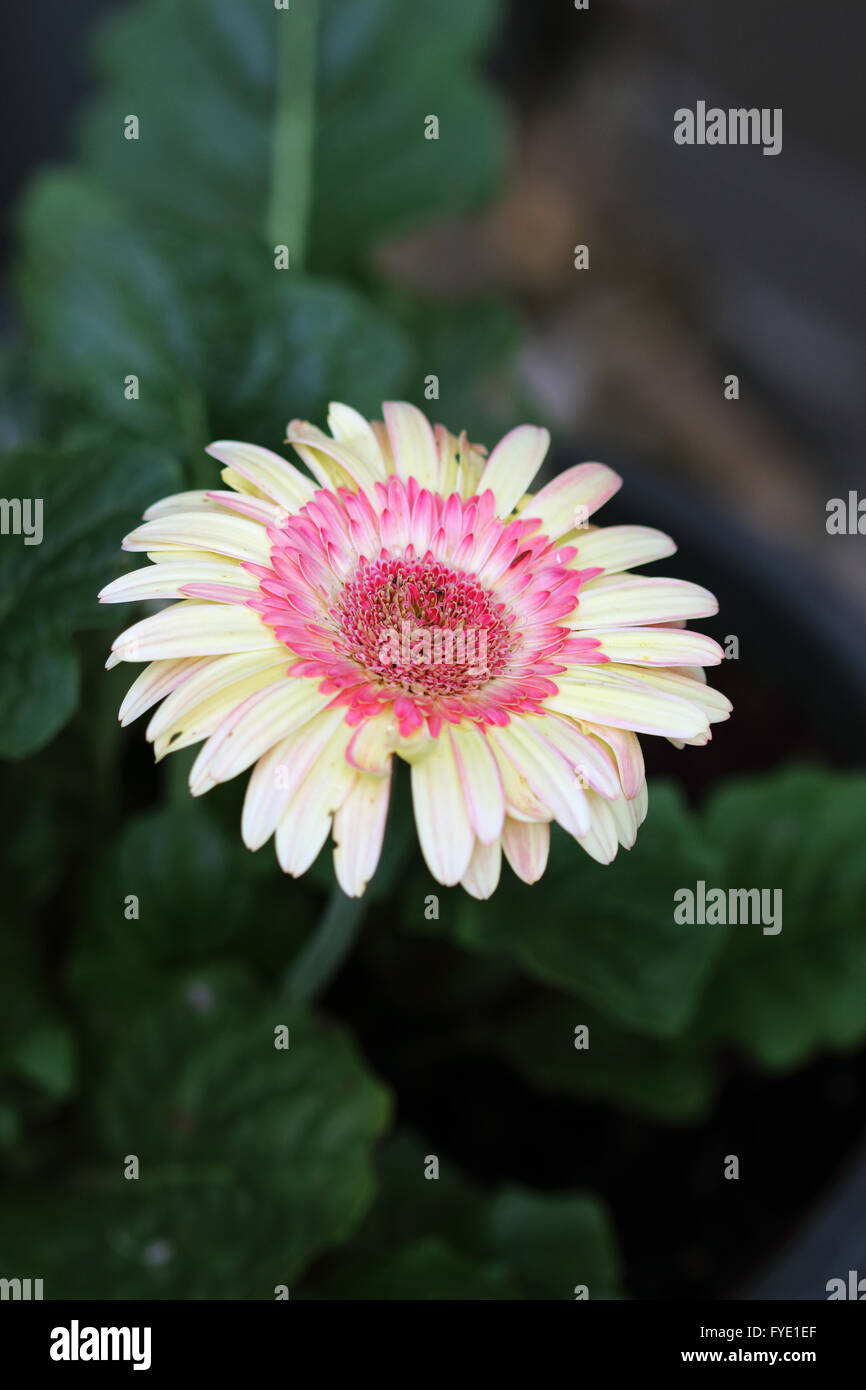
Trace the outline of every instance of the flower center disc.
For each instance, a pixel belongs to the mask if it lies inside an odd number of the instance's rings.
[[[417,559],[382,557],[373,563],[362,557],[354,576],[345,585],[331,612],[344,640],[346,653],[374,680],[385,682],[410,694],[432,697],[464,694],[480,689],[487,681],[503,672],[517,644],[512,617],[506,616],[504,604],[496,603],[474,575],[456,570],[428,556]]]

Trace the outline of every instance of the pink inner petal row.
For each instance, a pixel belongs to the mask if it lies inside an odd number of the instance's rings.
[[[395,475],[372,491],[322,490],[281,526],[269,526],[270,566],[244,564],[260,581],[260,595],[247,601],[298,659],[288,668],[295,675],[321,678],[323,693],[334,692],[334,704],[348,706],[347,720],[354,725],[392,706],[404,738],[426,724],[432,737],[438,737],[444,722],[505,726],[513,712],[541,710],[540,701],[558,692],[553,677],[563,672],[566,642],[568,664],[606,662],[597,639],[576,637],[562,623],[576,608],[581,585],[602,571],[567,567],[577,550],[551,542],[532,518],[499,519],[492,490],[464,500],[456,492],[446,498]],[[417,638],[424,633],[434,634],[433,644]]]

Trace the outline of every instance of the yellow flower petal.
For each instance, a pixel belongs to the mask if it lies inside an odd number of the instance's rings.
[[[482,472],[478,491],[492,490],[496,499],[498,516],[507,517],[526,492],[542,463],[549,447],[550,435],[546,429],[529,425],[522,425],[512,430],[501,439],[491,453]]]
[[[458,767],[450,740],[441,737],[434,745],[430,754],[411,764],[411,781],[414,812],[421,849],[430,871],[439,882],[448,886],[456,885],[465,873],[472,855],[475,841],[462,789]]]
[[[290,512],[298,510],[311,499],[315,491],[315,484],[291,463],[272,451],[254,444],[231,440],[218,440],[207,446],[207,453],[229,466],[232,471],[249,481],[281,507]]]
[[[390,777],[374,777],[359,775],[351,790],[334,815],[333,830],[335,843],[334,866],[337,879],[346,896],[360,897],[364,892],[377,867],[382,850],[390,793]]]
[[[133,625],[120,635],[111,646],[115,659],[125,661],[147,661],[171,658],[229,654],[241,651],[269,650],[287,652],[285,647],[252,609],[233,605],[220,605],[188,600],[172,606]]]
[[[478,900],[485,900],[491,897],[498,885],[501,869],[502,848],[500,839],[488,844],[477,841],[466,872],[460,881],[463,888]]]
[[[436,486],[438,466],[438,454],[433,430],[424,414],[411,404],[396,402],[387,402],[382,406],[396,471],[405,481],[414,476],[423,487],[432,488]]]

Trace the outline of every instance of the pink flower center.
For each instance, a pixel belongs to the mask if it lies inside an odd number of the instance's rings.
[[[465,694],[479,689],[490,679],[502,673],[519,642],[514,631],[514,620],[472,574],[458,571],[428,555],[417,559],[382,557],[372,563],[362,556],[355,575],[345,586],[332,610],[345,644],[345,651],[371,679],[386,681],[409,694],[432,697]]]
[[[269,528],[270,565],[244,564],[259,580],[259,595],[246,600],[297,658],[289,668],[294,675],[319,679],[321,689],[347,708],[347,720],[353,724],[392,709],[404,737],[425,723],[436,738],[444,721],[504,725],[516,710],[541,710],[540,701],[558,691],[553,679],[569,662],[599,663],[599,640],[570,632],[566,622],[577,605],[580,585],[600,571],[573,569],[575,548],[552,543],[531,518],[498,519],[492,491],[464,500],[455,494],[445,497],[392,476],[368,497],[364,492],[322,490],[279,528]]]

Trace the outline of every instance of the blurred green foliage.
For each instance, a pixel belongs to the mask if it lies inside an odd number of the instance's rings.
[[[410,23],[402,0],[319,0],[319,37],[315,83],[314,180],[309,239],[311,267],[321,273],[363,268],[368,249],[383,237],[474,206],[495,192],[504,167],[508,131],[500,102],[478,74],[476,60],[499,14],[498,0],[425,0],[412,6]],[[281,30],[299,22],[291,11],[275,15],[257,0],[149,0],[104,25],[96,50],[103,90],[83,125],[82,158],[101,183],[128,201],[140,223],[178,229],[191,240],[218,238],[234,254],[246,254],[265,231],[271,169],[271,135],[278,92]],[[118,135],[127,112],[138,114],[143,135],[131,154]],[[424,120],[430,112],[440,117],[440,139],[424,140]],[[312,0],[291,7],[301,16]]]
[[[711,793],[702,814],[688,811],[672,785],[653,784],[650,812],[633,849],[609,872],[574,851],[566,836],[554,830],[549,874],[534,889],[512,884],[494,912],[451,892],[440,924],[424,921],[415,904],[435,888],[428,877],[405,903],[403,920],[416,931],[444,933],[470,950],[510,960],[549,987],[470,1025],[468,1034],[476,1045],[504,1058],[539,1087],[614,1103],[666,1121],[693,1121],[705,1115],[718,1094],[720,1060],[732,1047],[764,1069],[783,1070],[803,1064],[822,1051],[851,1049],[866,1037],[866,925],[861,907],[866,893],[866,862],[858,848],[866,831],[866,776],[794,767],[766,776],[732,779]],[[707,887],[779,889],[783,897],[782,930],[766,936],[758,924],[674,925],[674,893],[703,879]],[[586,1051],[573,1049],[574,1029],[587,1026],[591,1043]]]
[[[574,1299],[577,1284],[585,1286],[595,1298],[619,1297],[621,1276],[613,1232],[602,1205],[591,1197],[538,1194],[511,1185],[486,1194],[451,1165],[441,1168],[435,1180],[424,1177],[430,1157],[417,1137],[401,1130],[381,1147],[378,1164],[379,1196],[348,1249],[325,1259],[301,1287],[300,1297],[388,1299]]]
[[[322,912],[332,875],[327,854],[299,884],[283,879],[268,850],[253,857],[238,842],[238,788],[219,788],[200,805],[147,762],[139,729],[119,732],[115,719],[125,673],[102,671],[106,631],[123,621],[95,595],[120,569],[120,539],[154,498],[216,477],[202,446],[215,436],[247,437],[278,450],[290,415],[321,421],[333,397],[375,415],[384,396],[422,400],[425,375],[440,376],[438,417],[482,440],[513,423],[520,404],[510,365],[521,336],[510,307],[496,299],[433,305],[376,272],[381,239],[479,205],[495,190],[508,154],[503,112],[477,69],[497,8],[493,0],[416,0],[410,25],[398,0],[321,0],[315,78],[297,98],[300,123],[313,111],[311,149],[278,182],[309,213],[289,272],[273,268],[273,130],[285,116],[286,13],[254,0],[139,0],[99,32],[100,91],[85,117],[76,165],[40,174],[22,202],[15,280],[23,334],[0,354],[0,493],[44,499],[44,543],[29,548],[6,536],[0,554],[0,752],[5,762],[2,828],[4,907],[0,939],[0,1274],[44,1277],[47,1296],[272,1298],[278,1284],[305,1298],[572,1298],[581,1284],[597,1299],[624,1294],[610,1215],[595,1195],[473,1182],[435,1137],[394,1127],[395,1098],[367,1059],[379,1007],[400,1006],[407,1025],[392,1047],[395,1076],[426,1019],[459,1056],[495,1055],[534,1086],[680,1123],[699,1119],[713,1102],[730,1048],[768,1069],[798,1065],[822,1049],[850,1047],[866,1036],[866,941],[861,914],[865,779],[801,770],[722,788],[695,814],[672,787],[656,787],[637,847],[604,870],[556,835],[548,875],[531,890],[509,879],[490,904],[432,886],[418,857],[401,788],[357,953],[368,1009],[305,1008],[290,1003],[287,981]],[[769,942],[752,928],[676,927],[671,894],[698,881],[784,887],[785,929]],[[140,117],[139,141],[122,138],[128,113]],[[439,921],[423,917],[428,893],[440,895]],[[574,1050],[574,1027],[589,1026],[590,1049]],[[440,119],[439,141],[423,139],[428,113]],[[424,1177],[430,1149],[441,1163],[438,1181]],[[140,380],[137,401],[123,394],[130,373]]]
[[[0,756],[26,757],[49,741],[74,713],[78,702],[80,661],[73,637],[83,629],[112,626],[115,617],[95,602],[95,594],[117,564],[118,535],[135,523],[154,496],[177,489],[179,475],[171,457],[156,449],[134,445],[105,432],[89,445],[55,449],[22,447],[0,458],[0,492],[4,498],[42,498],[44,537],[39,545],[6,542],[0,551],[0,634],[3,656],[0,666]]]

